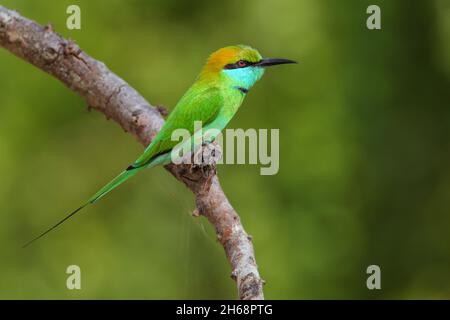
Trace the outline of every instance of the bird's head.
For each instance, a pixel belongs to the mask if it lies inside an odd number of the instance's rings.
[[[232,83],[233,86],[237,86],[246,90],[250,89],[256,81],[258,81],[262,76],[266,67],[282,64],[295,63],[297,62],[291,60],[278,58],[263,58],[257,50],[245,45],[237,45],[222,48],[211,54],[206,64],[201,73],[201,77],[206,78],[213,76],[221,75]]]

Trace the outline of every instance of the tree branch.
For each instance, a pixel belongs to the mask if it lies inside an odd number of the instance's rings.
[[[126,131],[134,135],[140,143],[146,146],[162,127],[164,121],[158,109],[152,106],[134,89],[122,79],[113,73],[101,62],[94,59],[82,51],[74,42],[65,39],[53,31],[50,25],[43,27],[36,23],[21,16],[16,12],[0,6],[0,45],[14,54],[55,77],[86,100],[89,106],[101,112],[116,122]],[[187,186],[195,195],[197,208],[195,212],[206,217],[214,225],[218,239],[224,248],[229,262],[232,268],[232,277],[236,280],[240,299],[263,299],[263,281],[260,277],[256,263],[251,239],[245,231],[238,215],[229,202],[221,187],[214,166],[205,171],[186,165],[166,165],[166,169]]]

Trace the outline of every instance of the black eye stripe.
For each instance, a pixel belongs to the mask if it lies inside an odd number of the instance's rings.
[[[240,60],[235,63],[231,64],[228,64],[224,66],[224,69],[231,69],[244,68],[255,64],[257,63],[247,61],[245,60]],[[240,66],[238,63],[242,61],[246,63],[245,64],[244,66]]]

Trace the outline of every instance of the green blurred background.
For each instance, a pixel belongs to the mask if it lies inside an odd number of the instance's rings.
[[[1,0],[1,4],[43,24],[50,22],[63,36],[74,39],[85,52],[104,62],[152,103],[172,108],[196,76],[209,53],[226,45],[244,43],[259,49],[262,55],[295,59],[301,64],[271,69],[252,90],[230,128],[280,128],[280,172],[274,176],[260,176],[258,165],[223,165],[218,168],[223,187],[254,240],[258,265],[266,282],[266,299],[359,298],[450,298],[450,3],[446,1],[344,1],[322,0],[181,1],[169,0],[147,1]],[[192,194],[162,168],[150,170],[132,180],[46,238],[25,250],[19,246],[74,208],[138,156],[143,147],[100,113],[88,112],[84,101],[51,77],[0,48],[0,298],[88,298],[211,299],[236,297],[235,283],[229,277],[231,269],[208,221],[190,216],[194,206]],[[366,28],[366,7],[377,3],[382,9],[382,31],[371,31]],[[81,5],[83,30],[66,30],[66,7],[71,4]],[[83,290],[66,290],[66,267],[72,264],[81,266]],[[382,290],[366,289],[366,268],[373,263],[381,267]]]

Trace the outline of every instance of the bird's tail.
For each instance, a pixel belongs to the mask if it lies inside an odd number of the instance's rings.
[[[93,204],[99,200],[108,193],[133,176],[138,172],[146,167],[130,167],[124,171],[107,184],[96,193],[84,204],[72,212],[54,225],[36,237],[26,243],[23,247],[24,248],[28,246],[32,243],[46,235],[48,233],[56,228],[64,222],[73,216],[87,206]]]

